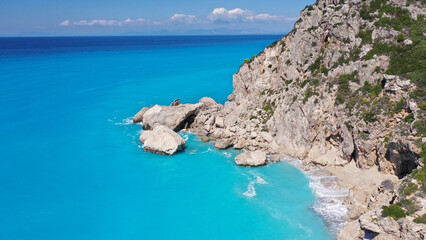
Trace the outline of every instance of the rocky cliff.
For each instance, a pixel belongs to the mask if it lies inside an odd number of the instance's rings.
[[[425,199],[426,181],[426,170],[424,165],[426,134],[426,41],[425,0],[319,0],[314,4],[306,7],[290,33],[272,44],[251,59],[245,59],[238,72],[233,77],[234,90],[224,105],[218,104],[209,98],[202,98],[198,104],[185,106],[194,110],[179,113],[179,104],[163,108],[156,106],[150,109],[143,109],[135,118],[143,123],[144,129],[159,122],[169,123],[173,119],[172,129],[189,128],[200,136],[203,141],[214,141],[217,148],[232,147],[251,151],[260,150],[267,152],[269,160],[278,160],[281,153],[303,160],[304,164],[334,170],[339,178],[349,178],[347,187],[352,190],[348,199],[344,200],[349,210],[346,225],[338,235],[338,239],[358,239],[365,237],[380,239],[423,239],[426,234],[426,203]],[[377,171],[379,175],[371,175],[371,170]],[[156,119],[151,124],[148,119]]]
[[[301,11],[299,19],[291,32],[243,64],[233,78],[234,89],[224,106],[213,103],[199,112],[191,128],[205,139],[217,140],[222,148],[233,146],[250,150],[262,149],[272,153],[283,153],[320,166],[344,166],[352,162],[360,169],[376,168],[382,173],[393,173],[405,182],[397,181],[390,191],[380,187],[359,204],[365,206],[348,218],[349,223],[340,238],[359,238],[366,232],[379,239],[405,238],[414,239],[423,238],[425,233],[425,172],[422,168],[425,144],[425,115],[426,111],[425,92],[426,69],[425,14],[425,1],[405,0],[320,0]],[[351,227],[357,229],[359,234],[344,234]],[[402,194],[409,186],[415,189],[408,194]],[[404,215],[396,216],[395,211],[401,211]],[[381,213],[389,208],[394,208],[388,213]],[[392,230],[388,229],[386,224],[393,224]]]

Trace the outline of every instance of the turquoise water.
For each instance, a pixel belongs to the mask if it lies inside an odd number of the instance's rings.
[[[202,143],[196,136],[186,132],[180,133],[188,139],[186,151],[170,157],[144,152],[138,141],[141,126],[129,124],[129,120],[141,107],[153,104],[168,104],[178,97],[184,102],[195,102],[203,96],[210,96],[222,104],[232,91],[232,76],[244,59],[256,54],[280,36],[200,36],[196,37],[125,37],[0,39],[0,190],[0,239],[332,239],[321,217],[312,210],[316,200],[309,186],[309,179],[298,169],[285,161],[260,168],[247,168],[236,166],[232,158],[239,153],[234,150],[218,151],[209,143]]]

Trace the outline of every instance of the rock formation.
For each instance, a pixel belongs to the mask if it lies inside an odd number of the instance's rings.
[[[149,130],[155,128],[155,126],[162,125],[167,127],[175,131],[178,131],[188,126],[192,121],[202,104],[181,104],[174,106],[162,106],[156,105],[148,110],[143,114],[142,125],[145,130]]]
[[[139,123],[143,121],[143,115],[150,109],[147,107],[143,107],[133,118],[133,123]]]
[[[144,146],[145,151],[163,154],[171,155],[175,153],[184,149],[185,147],[185,142],[183,138],[178,134],[167,127],[161,125],[157,125],[153,130],[149,130],[143,131],[140,137],[140,141]]]
[[[266,153],[262,151],[250,151],[242,153],[235,157],[235,161],[237,165],[255,167],[265,165],[266,165]]]

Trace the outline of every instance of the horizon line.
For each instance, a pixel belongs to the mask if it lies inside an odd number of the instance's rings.
[[[286,33],[284,32],[282,33],[261,33],[239,34],[155,34],[127,35],[32,35],[3,35],[5,36],[0,35],[0,38],[39,38],[60,37],[145,37],[166,36],[164,37],[173,36],[266,36],[285,35]]]

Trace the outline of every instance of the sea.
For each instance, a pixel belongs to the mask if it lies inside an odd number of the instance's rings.
[[[320,182],[288,161],[284,161],[257,168],[240,167],[235,164],[234,157],[241,152],[232,149],[216,150],[212,143],[203,143],[191,132],[183,131],[179,133],[186,139],[186,150],[173,156],[166,156],[145,152],[138,139],[142,130],[141,125],[131,124],[132,116],[143,107],[157,104],[168,105],[178,97],[182,103],[195,103],[204,96],[209,96],[223,104],[233,89],[232,78],[246,58],[250,58],[281,37],[276,35],[238,36],[152,36],[106,37],[50,37],[0,38],[0,239],[11,240],[38,239],[42,240],[149,239],[307,239],[334,239],[338,229],[327,214],[331,205],[323,206]]]

